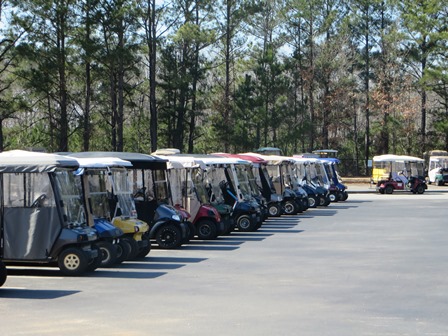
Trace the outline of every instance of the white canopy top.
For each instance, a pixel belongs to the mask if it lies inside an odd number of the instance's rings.
[[[168,161],[167,165],[168,169],[193,168],[198,168],[205,169],[206,167],[205,163],[201,160],[203,159],[196,158],[192,156],[180,156],[172,155],[174,156],[168,155],[169,156],[160,155],[156,155],[159,157],[168,160]]]
[[[80,167],[85,168],[96,168],[117,167],[132,167],[132,166],[131,162],[117,158],[111,157],[100,157],[98,158],[76,158],[76,159],[79,163]]]
[[[264,155],[257,153],[252,153],[248,152],[250,153],[244,153],[242,154],[248,155],[252,155],[260,158],[266,160],[269,164],[273,165],[271,164],[277,165],[275,164],[289,163],[293,163],[295,159],[295,158],[277,155]]]
[[[383,154],[385,155],[374,156],[373,159],[374,162],[424,162],[424,160],[420,158],[411,156],[401,155],[387,154]]]

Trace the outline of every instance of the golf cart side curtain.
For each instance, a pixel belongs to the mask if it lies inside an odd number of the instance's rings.
[[[86,158],[113,157],[128,161],[132,163],[132,169],[160,169],[164,170],[167,169],[167,164],[168,160],[153,156],[145,154],[138,153],[118,152],[80,152],[76,153],[71,153],[70,156],[77,158]]]
[[[4,240],[3,258],[9,259],[45,260],[48,256],[55,240],[60,231],[60,223],[54,195],[50,183],[49,177],[47,173],[19,174],[15,173],[11,174],[4,173],[1,176],[4,194],[3,201],[3,216],[2,220]]]

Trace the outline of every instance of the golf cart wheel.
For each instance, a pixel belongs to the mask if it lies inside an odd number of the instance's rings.
[[[290,201],[286,201],[284,206],[285,214],[289,215],[293,215],[297,214],[298,210],[297,207],[294,202]]]
[[[126,242],[130,245],[130,252],[126,260],[133,260],[137,255],[139,251],[139,247],[137,241],[133,238],[129,237],[125,237],[120,239]]]
[[[61,252],[58,258],[58,265],[60,269],[65,275],[69,275],[74,276],[83,274],[87,269],[89,265],[89,260],[84,251],[79,248],[71,247],[66,249]]]
[[[186,244],[187,243],[194,238],[196,230],[196,229],[193,223],[189,221],[187,221],[187,233],[185,238],[183,239],[182,244]]]
[[[101,267],[102,259],[103,257],[100,248],[95,244],[96,245],[92,245],[91,249],[97,251],[97,256],[94,258],[89,260],[87,270],[88,271],[90,272],[95,270],[100,267]]]
[[[424,185],[420,184],[419,184],[416,189],[417,194],[423,194],[425,190],[425,189]]]
[[[339,198],[337,194],[331,193],[329,196],[331,202],[338,202],[339,200]]]
[[[331,201],[329,196],[325,196],[324,199],[323,207],[324,206],[328,206],[331,202]]]
[[[394,189],[392,186],[388,185],[389,186],[386,186],[384,190],[385,194],[392,194]]]
[[[272,203],[268,205],[268,213],[270,217],[277,217],[281,216],[281,206],[277,203]]]
[[[444,184],[443,180],[438,180],[437,182],[437,186],[443,186]]]
[[[197,225],[197,235],[199,239],[206,240],[216,239],[217,237],[217,230],[216,223],[210,220],[201,220]]]
[[[120,240],[116,245],[116,254],[117,252],[116,263],[119,264],[123,262],[123,261],[128,259],[131,252],[131,247],[130,243],[126,240],[124,240],[120,239]]]
[[[106,241],[100,241],[95,244],[99,247],[100,251],[101,261],[101,267],[110,267],[116,263],[117,255],[117,249],[115,245],[110,242]]]
[[[237,219],[236,223],[236,227],[237,227],[239,231],[246,232],[254,231],[255,229],[256,223],[252,221],[248,215],[242,215]]]
[[[166,249],[172,249],[180,247],[182,243],[181,231],[178,227],[173,224],[168,224],[162,226],[156,233],[156,240],[159,247]]]
[[[309,197],[308,200],[310,209],[311,208],[315,208],[316,206],[316,201],[314,197]]]
[[[137,256],[135,257],[140,259],[145,257],[150,253],[151,249],[151,243],[152,242],[148,241],[148,245],[144,247],[141,248]]]
[[[322,196],[320,197],[319,198],[319,206],[325,206],[326,200],[327,199],[323,196]]]
[[[346,191],[345,190],[342,194],[341,200],[344,201],[346,201],[348,198],[348,192]]]
[[[1,260],[0,263],[0,287],[5,283],[7,276],[7,270],[5,266]]]

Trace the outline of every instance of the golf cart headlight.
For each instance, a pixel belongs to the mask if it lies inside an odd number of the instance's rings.
[[[86,234],[78,234],[77,238],[78,242],[84,242],[88,241],[88,235]]]
[[[171,216],[171,218],[176,221],[180,221],[181,219],[179,215],[175,214]]]
[[[134,232],[139,232],[140,230],[139,226],[134,226]]]

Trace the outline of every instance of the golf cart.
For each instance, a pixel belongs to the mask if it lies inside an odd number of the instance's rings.
[[[341,179],[337,171],[336,167],[339,162],[339,160],[335,158],[324,158],[319,160],[323,162],[325,170],[330,181],[330,189],[329,187],[330,195],[330,200],[333,202],[344,201],[348,199],[348,194],[346,190],[347,186],[343,184]]]
[[[79,153],[73,153],[72,156],[81,157],[92,158],[115,157],[129,162],[133,165],[127,168],[127,183],[118,185],[119,190],[125,190],[129,184],[134,200],[138,219],[145,222],[150,226],[149,231],[149,238],[155,241],[160,248],[171,249],[180,247],[183,243],[187,242],[189,237],[189,227],[187,223],[181,220],[179,213],[175,208],[168,204],[170,195],[166,176],[167,160],[162,159],[154,156],[138,153],[116,152],[83,152]]]
[[[269,177],[266,167],[269,162],[255,155],[243,154],[226,154],[222,153],[219,155],[238,158],[244,160],[250,161],[252,165],[252,169],[248,171],[249,181],[251,184],[253,190],[257,190],[260,195],[267,201],[267,214],[271,217],[279,217],[285,212],[282,205],[283,197],[277,193]]]
[[[424,177],[424,160],[416,157],[400,155],[385,154],[373,157],[373,168],[383,172],[383,176],[379,177],[376,186],[376,188],[380,194],[391,194],[396,190],[401,190],[410,191],[415,194],[423,194],[427,187]]]
[[[231,215],[238,230],[245,232],[257,230],[261,225],[262,221],[261,208],[252,196],[250,189],[247,188],[247,184],[240,184],[240,179],[245,168],[240,166],[250,164],[248,161],[232,158],[228,158],[217,156],[205,155],[197,157],[207,166],[205,182],[208,188],[211,203],[213,204],[223,198],[225,204],[232,207]]]
[[[80,275],[95,268],[100,257],[98,248],[94,244],[97,239],[97,233],[91,226],[84,207],[83,197],[76,185],[74,171],[79,168],[78,162],[72,158],[55,154],[40,153],[16,150],[0,152],[1,205],[2,209],[0,217],[0,236],[1,240],[0,259],[6,264],[26,264],[49,265],[57,264],[62,272],[67,275]]]
[[[329,188],[330,190],[330,181],[327,174],[323,162],[319,159],[308,158],[309,164],[305,168],[310,177],[310,183],[316,190],[319,196],[319,206],[327,206],[331,203]]]
[[[309,195],[310,207],[327,206],[330,204],[330,193],[328,188],[330,185],[328,178],[320,160],[320,159],[308,157],[302,157],[302,155],[293,155],[297,165],[296,174],[299,182]]]
[[[211,205],[203,178],[204,176],[203,172],[206,168],[205,164],[200,160],[193,157],[180,155],[171,155],[167,156],[159,156],[165,159],[169,160],[168,165],[169,182],[173,201],[173,205],[177,208],[183,207],[191,215],[194,231],[194,235],[203,240],[216,239],[218,235],[226,234],[227,230],[217,209]]]
[[[292,170],[293,170],[294,161],[290,158],[277,155],[263,155],[256,153],[244,153],[244,155],[251,155],[267,161],[266,169],[268,173],[270,181],[269,182],[274,188],[277,194],[282,195],[282,205],[283,213],[287,215],[294,215],[307,209],[308,207],[308,202],[306,202],[307,195],[299,189],[299,186],[295,183]]]
[[[428,184],[434,183],[439,186],[443,186],[446,183],[448,183],[448,156],[432,156],[429,158],[428,177]]]
[[[130,162],[115,158],[106,157],[102,158],[77,158],[81,168],[78,173],[82,178],[82,184],[87,200],[99,237],[97,245],[100,249],[102,256],[101,267],[110,267],[117,263],[137,257],[144,257],[150,252],[150,243],[147,237],[149,228],[148,224],[136,218],[135,204],[128,187],[120,190],[120,186],[125,186],[127,182],[127,171],[125,167],[131,167]]]

